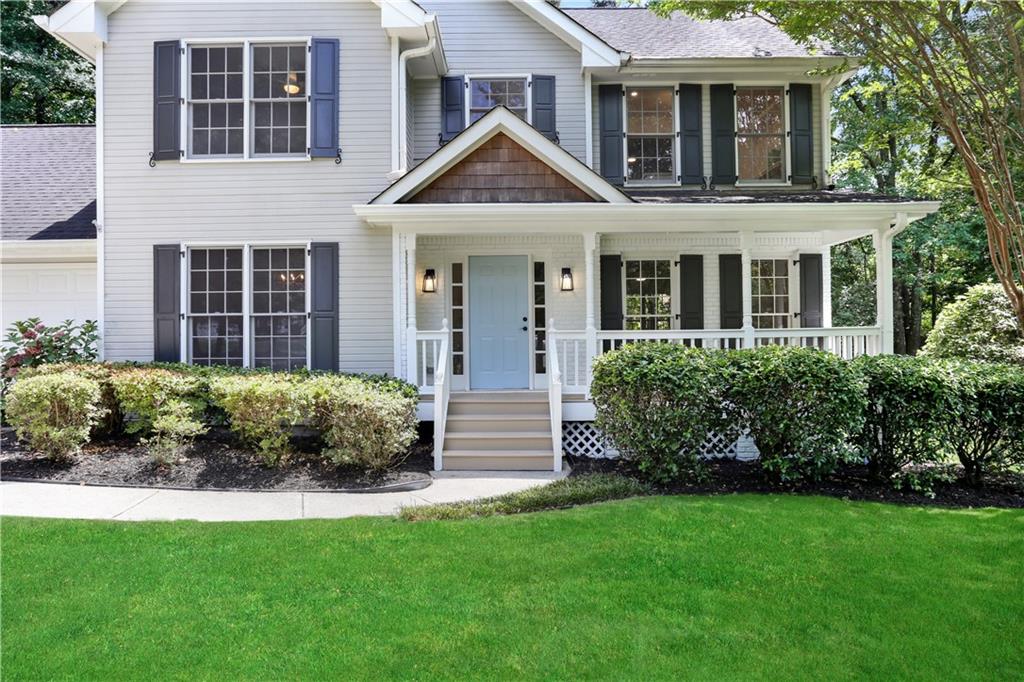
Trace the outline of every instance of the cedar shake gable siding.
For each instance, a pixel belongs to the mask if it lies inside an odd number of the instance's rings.
[[[407,199],[405,203],[511,203],[594,202],[595,199],[543,162],[504,133],[497,134],[415,194]]]

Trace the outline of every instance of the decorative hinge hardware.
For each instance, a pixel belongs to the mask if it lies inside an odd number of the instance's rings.
[[[339,146],[336,151],[335,164],[339,166],[342,162],[342,150]]]

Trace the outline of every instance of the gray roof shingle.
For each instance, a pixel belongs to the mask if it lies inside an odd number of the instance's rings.
[[[697,21],[678,11],[666,20],[643,8],[619,8],[564,9],[567,15],[616,49],[630,53],[634,59],[678,59],[835,56],[839,54],[826,45],[821,45],[813,51],[795,42],[781,30],[761,18],[752,17],[726,21]]]
[[[95,127],[91,125],[0,125],[0,240],[95,239],[96,231],[93,222],[96,216],[96,154]]]

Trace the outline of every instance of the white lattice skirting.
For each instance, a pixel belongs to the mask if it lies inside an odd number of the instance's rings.
[[[565,421],[563,425],[563,437],[562,442],[564,455],[595,458],[614,458],[618,456],[618,452],[604,434],[590,421]],[[716,434],[712,434],[702,448],[704,456],[708,458],[733,458],[743,460],[757,459],[759,453],[753,440],[748,436],[742,436],[738,440],[730,442]]]

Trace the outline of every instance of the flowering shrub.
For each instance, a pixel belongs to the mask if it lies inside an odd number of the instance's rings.
[[[11,387],[6,408],[6,416],[15,430],[18,437],[27,442],[31,448],[54,460],[65,460],[75,455],[88,440],[91,430],[104,410],[100,405],[101,393],[98,383],[85,377],[70,373],[44,376],[27,377],[17,382]]]
[[[3,379],[13,379],[24,368],[50,363],[89,362],[97,358],[97,327],[95,321],[87,321],[80,325],[75,325],[70,319],[56,326],[47,326],[37,318],[31,318],[27,320],[14,322],[8,329],[3,346]]]

